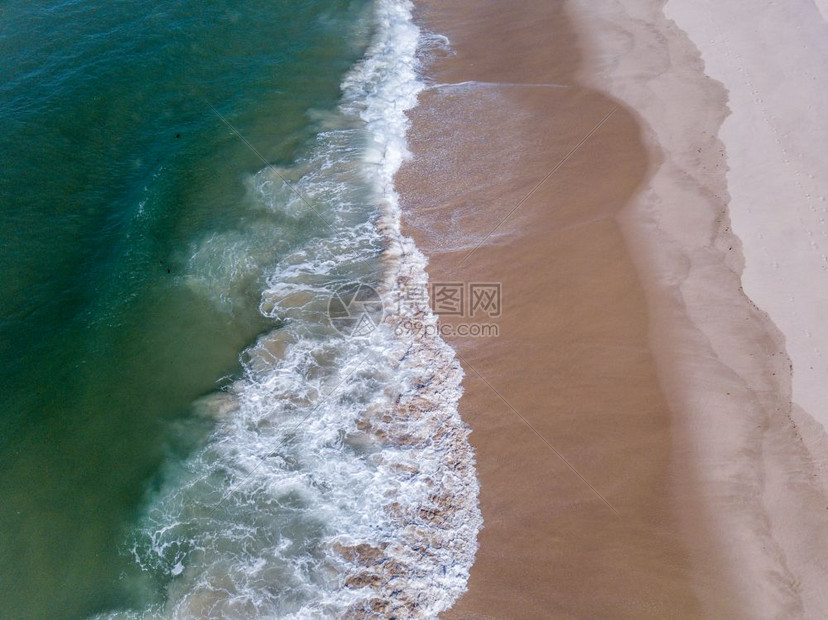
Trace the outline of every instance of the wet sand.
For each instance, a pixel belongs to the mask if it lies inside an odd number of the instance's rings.
[[[420,24],[451,39],[451,55],[436,52],[428,71],[436,86],[423,93],[409,137],[414,158],[397,176],[406,230],[429,257],[431,283],[499,283],[503,290],[500,316],[442,317],[445,324],[497,324],[498,337],[449,337],[466,371],[461,413],[473,430],[485,523],[467,592],[445,618],[636,617],[751,617],[750,609],[797,614],[806,608],[798,574],[821,575],[821,559],[789,552],[804,546],[785,533],[800,531],[783,502],[813,512],[823,497],[808,485],[810,459],[785,415],[771,417],[789,402],[785,350],[771,323],[739,290],[738,242],[728,230],[724,170],[715,132],[727,112],[724,94],[709,83],[692,53],[680,68],[693,78],[705,105],[657,127],[641,111],[667,110],[687,93],[650,91],[651,102],[632,105],[635,83],[645,86],[670,55],[655,43],[640,59],[626,52],[660,34],[681,43],[680,33],[640,31],[609,14],[595,16],[577,3],[466,1],[446,5],[429,0],[417,3]],[[825,529],[821,512],[799,538],[814,541]],[[690,162],[679,161],[664,145],[672,138]],[[661,13],[657,2],[636,2],[643,8]],[[603,46],[590,45],[590,37],[603,37]]]

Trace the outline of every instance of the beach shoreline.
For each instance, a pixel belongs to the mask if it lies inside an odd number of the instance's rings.
[[[449,37],[452,52],[430,61],[428,75],[434,82],[413,111],[409,141],[414,157],[397,175],[405,230],[429,259],[431,286],[484,284],[500,284],[498,311],[440,316],[448,324],[497,324],[497,337],[449,337],[466,372],[460,408],[476,451],[484,524],[468,590],[445,618],[679,616],[819,615],[827,608],[819,589],[827,568],[816,542],[827,530],[818,466],[792,417],[790,365],[783,335],[741,290],[742,253],[728,217],[727,153],[717,134],[728,113],[726,90],[706,76],[696,47],[663,13],[662,3],[628,0],[599,8],[574,0],[561,7],[533,1],[515,7],[470,0],[446,6],[427,0],[417,4],[417,19],[429,31]]]

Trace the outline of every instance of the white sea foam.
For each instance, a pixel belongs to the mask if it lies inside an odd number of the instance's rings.
[[[462,371],[451,348],[437,336],[405,335],[394,328],[408,316],[434,325],[436,319],[427,308],[409,306],[409,290],[426,291],[426,259],[400,229],[400,210],[392,179],[406,157],[407,110],[414,106],[424,85],[417,75],[418,28],[412,22],[409,1],[377,0],[375,37],[367,55],[344,79],[341,115],[360,119],[366,128],[355,131],[353,122],[327,123],[313,153],[294,170],[283,171],[296,191],[284,187],[271,169],[262,170],[248,185],[265,209],[283,214],[290,222],[307,219],[318,233],[285,245],[268,276],[260,307],[262,313],[280,326],[242,354],[243,375],[224,392],[201,399],[195,411],[214,420],[215,429],[202,449],[166,473],[167,481],[150,501],[144,521],[130,548],[136,560],[166,588],[165,600],[150,610],[123,617],[320,618],[432,618],[452,605],[465,589],[482,521],[477,503],[478,487],[467,429],[457,412]],[[338,333],[327,320],[328,303],[336,286],[355,281],[374,283],[382,294],[386,319],[365,338],[350,338]],[[231,234],[232,264],[214,280],[209,271],[224,263],[221,239],[209,239],[193,252],[193,268],[204,282],[227,281],[247,272]]]

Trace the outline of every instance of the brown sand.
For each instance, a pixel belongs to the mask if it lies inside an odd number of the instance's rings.
[[[427,90],[414,113],[410,144],[416,158],[398,174],[407,231],[429,257],[431,282],[501,282],[503,315],[490,321],[499,325],[498,338],[449,338],[467,371],[461,413],[473,429],[472,441],[477,451],[484,527],[468,590],[445,618],[653,617],[739,617],[746,594],[724,552],[718,552],[728,534],[716,530],[713,509],[754,500],[755,488],[711,487],[728,495],[711,504],[700,467],[708,454],[688,439],[694,424],[710,424],[709,416],[676,421],[682,413],[679,370],[689,372],[711,358],[681,315],[673,321],[653,299],[664,274],[641,267],[643,250],[630,254],[630,243],[646,244],[646,228],[624,210],[643,193],[662,163],[661,152],[635,112],[607,95],[582,85],[582,50],[562,3],[465,0],[448,4],[428,0],[418,4],[419,18],[429,29],[449,36],[454,55],[434,61],[429,72],[440,86]],[[689,353],[689,362],[663,370],[671,351]],[[779,347],[770,335],[757,345],[763,354]],[[660,308],[659,323],[653,327],[652,307]],[[724,117],[724,102],[716,99],[718,118]],[[751,518],[762,522],[764,515],[751,507]],[[758,457],[749,453],[743,462],[752,467]],[[725,281],[738,295],[738,278]],[[711,362],[703,371],[718,372]],[[680,273],[682,260],[671,262]]]
[[[472,440],[478,455],[484,528],[468,592],[446,617],[653,617],[697,612],[697,602],[688,581],[688,561],[670,496],[671,420],[648,347],[646,301],[614,216],[645,179],[648,163],[636,121],[623,105],[572,81],[578,57],[566,16],[552,3],[475,2],[425,9],[427,24],[449,37],[457,56],[435,66],[439,83],[469,81],[514,83],[503,87],[485,85],[431,89],[415,112],[411,144],[416,159],[397,176],[410,231],[429,257],[431,281],[502,282],[503,306],[499,338],[451,340],[468,373],[460,412],[473,428]],[[487,242],[470,256],[468,247],[457,250],[458,240],[480,240],[612,112],[610,116],[498,230],[500,241]],[[509,24],[502,38],[477,36],[494,25]]]

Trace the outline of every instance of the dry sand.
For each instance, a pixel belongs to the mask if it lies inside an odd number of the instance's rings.
[[[474,431],[485,525],[468,591],[446,618],[651,617],[821,617],[828,613],[821,589],[826,577],[826,503],[811,456],[791,418],[790,369],[782,335],[740,290],[741,245],[729,228],[724,147],[716,136],[727,111],[725,89],[705,76],[696,47],[663,15],[660,2],[637,0],[600,4],[576,0],[566,3],[465,0],[448,4],[423,0],[417,14],[426,28],[449,37],[454,54],[434,61],[429,69],[435,83],[412,114],[411,149],[416,157],[398,174],[407,230],[429,257],[431,282],[501,282],[502,317],[452,320],[498,324],[498,338],[449,338],[467,370],[461,412]]]
[[[794,366],[792,392],[793,400],[828,428],[828,400],[824,384],[828,374],[828,138],[828,24],[812,0],[789,0],[782,4],[749,2],[742,0],[723,2],[672,0],[665,9],[700,47],[707,74],[725,83],[732,112],[719,131],[728,153],[729,210],[735,233],[741,238],[746,261],[742,281],[748,296],[767,313],[785,335],[786,348]]]

